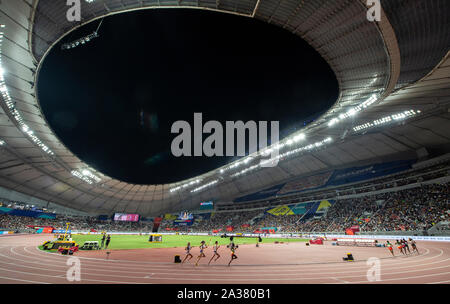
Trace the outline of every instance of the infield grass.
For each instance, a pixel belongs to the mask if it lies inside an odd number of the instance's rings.
[[[148,243],[149,235],[111,235],[111,240],[108,249],[130,249],[153,248],[185,247],[188,242],[191,242],[191,246],[199,246],[201,241],[204,240],[208,246],[212,246],[216,240],[220,245],[228,245],[230,242],[229,238],[222,238],[219,236],[205,236],[183,235],[162,235],[162,243]],[[72,239],[81,247],[85,241],[98,241],[101,245],[101,235],[72,235]],[[262,237],[262,243],[287,242],[306,242],[309,240],[297,238],[293,239],[285,238],[266,238]],[[234,243],[239,245],[248,244],[256,244],[258,238],[234,237]],[[42,249],[42,245],[38,247]]]

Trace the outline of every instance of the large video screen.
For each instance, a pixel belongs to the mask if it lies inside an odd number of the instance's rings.
[[[114,221],[118,221],[133,222],[138,222],[139,220],[139,215],[137,214],[131,214],[119,213],[115,213],[114,216]]]
[[[200,203],[200,210],[209,210],[214,209],[214,205],[212,201],[206,201],[208,202],[204,202]]]
[[[194,218],[192,214],[191,213],[187,211],[184,211],[180,213],[178,217],[178,220],[192,220]]]

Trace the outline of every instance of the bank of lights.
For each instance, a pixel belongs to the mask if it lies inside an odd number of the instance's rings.
[[[273,145],[268,147],[264,150],[258,153],[257,155],[262,156],[267,156],[277,149],[279,150],[285,147],[293,145],[298,143],[306,138],[305,134],[301,133],[287,139],[282,142]],[[232,169],[234,169],[242,166],[248,164],[248,163],[256,158],[252,156],[248,156],[243,159],[232,164],[226,167],[220,169],[220,173],[223,173]],[[231,175],[234,176],[235,174]],[[254,167],[253,165],[252,168]]]
[[[319,148],[333,141],[331,137],[327,137],[327,138],[312,144],[306,145],[302,147],[288,151],[279,155],[275,157],[275,160],[279,160],[277,161],[283,160],[287,157],[301,152],[312,150],[316,148]],[[268,160],[264,160],[260,163],[264,164],[269,163],[273,161],[272,159],[266,159]]]
[[[282,161],[286,159],[288,157],[295,154],[302,152],[307,151],[324,146],[326,144],[332,142],[332,138],[331,137],[327,137],[327,138],[321,141],[311,144],[295,149],[286,152],[269,159],[261,160],[260,163],[244,169],[238,172],[233,174],[232,177],[235,177],[240,176],[248,172],[252,171],[256,169],[265,167],[265,165],[276,162]]]
[[[341,121],[347,119],[345,118],[351,117],[355,115],[361,111],[367,108],[375,102],[377,101],[377,95],[372,93],[371,97],[359,105],[355,107],[350,108],[346,113],[342,113],[337,117],[333,118],[328,122],[328,126],[331,127],[335,125]]]
[[[4,33],[3,30],[6,26],[0,23],[0,92],[11,114],[17,122],[20,127],[25,134],[40,148],[46,153],[50,155],[54,155],[53,151],[39,139],[24,121],[21,115],[15,107],[6,85],[4,74],[5,74],[5,70],[2,65],[2,45]]]
[[[358,125],[352,129],[356,132],[364,130],[386,124],[392,122],[404,120],[411,117],[415,116],[421,113],[420,109],[416,111],[414,110],[409,110],[402,112],[398,113],[378,119],[371,122],[368,122],[364,124]]]
[[[86,176],[83,175],[83,174],[76,170],[72,170],[71,173],[74,176],[78,178],[91,185],[93,184],[93,181]]]
[[[75,48],[81,45],[83,45],[93,40],[94,39],[99,37],[99,36],[98,32],[102,24],[103,20],[102,18],[96,30],[90,34],[88,34],[88,35],[71,42],[65,43],[61,46],[62,51],[63,50],[67,50]],[[88,3],[92,3],[92,0],[91,2]]]
[[[85,169],[81,171],[82,172],[76,170],[72,170],[71,173],[74,176],[78,178],[91,185],[95,182],[96,183],[100,182],[101,180],[100,178],[95,175],[90,171],[86,169]]]
[[[219,180],[214,180],[210,182],[194,189],[190,191],[192,192],[191,193],[197,192],[213,185],[217,183],[218,181]]]
[[[89,178],[93,180],[97,183],[101,181],[101,179],[97,176],[92,173],[92,172],[87,169],[84,169],[82,172],[83,175],[88,177]]]
[[[187,187],[195,185],[201,182],[202,181],[201,179],[197,179],[176,187],[175,188],[171,188],[170,191],[171,192],[173,192],[178,191],[178,190],[187,188]]]

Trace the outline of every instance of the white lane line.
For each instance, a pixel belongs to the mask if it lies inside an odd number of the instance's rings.
[[[51,283],[45,282],[35,281],[19,279],[15,278],[7,277],[0,276],[0,279],[2,279],[16,281],[29,283],[42,284],[49,284]],[[7,284],[9,283],[1,282],[1,284]]]
[[[427,283],[428,284],[439,284],[450,283],[450,280],[446,280],[448,281],[433,282]]]
[[[350,283],[350,282],[343,280],[340,279],[335,277],[330,277],[333,279],[339,282],[339,283],[343,283],[347,284]]]
[[[190,281],[192,280],[196,281],[208,279],[213,280],[222,280],[231,281],[235,280],[244,281],[242,280],[251,281],[265,281],[280,280],[284,281],[301,280],[321,280],[329,278],[325,272],[326,277],[304,277],[282,278],[278,277],[272,278],[249,278],[249,276],[243,275],[233,275],[215,274],[203,275],[202,278],[191,278],[169,277],[161,277],[162,273],[158,273],[158,278],[148,278],[150,279],[163,280],[167,280]],[[408,271],[387,273],[391,275],[416,272],[420,272],[422,270],[412,270]],[[351,278],[364,277],[367,275],[365,273],[361,275],[339,276],[340,279],[347,278]],[[16,271],[20,273],[24,273],[32,275],[56,277],[60,276],[54,276]],[[425,271],[445,268],[449,268],[449,265],[439,267],[429,268]],[[43,268],[28,266],[20,266],[21,267],[44,270],[48,270],[47,268]],[[138,277],[124,276],[120,275],[121,278],[141,279],[142,277]],[[83,273],[81,275],[90,275],[109,276],[116,277],[118,276]],[[102,282],[102,280],[87,279],[86,281],[97,281]],[[1,269],[12,271],[17,272],[8,268],[9,269],[4,268],[0,268]],[[11,264],[17,266],[19,265],[11,263],[6,264]],[[5,262],[0,262],[0,264],[5,264]],[[103,281],[106,282],[115,282],[113,281]],[[235,277],[243,277],[242,279]],[[223,278],[224,277],[230,277],[232,278]],[[187,274],[183,274],[184,277]]]
[[[32,273],[15,270],[4,268],[0,268],[0,270],[5,270],[3,271],[18,273],[34,276],[43,277],[47,277],[61,279],[61,276],[59,275],[53,276],[55,275],[49,275]],[[136,282],[116,281],[108,281],[104,280],[88,279],[82,279],[82,281],[80,282],[86,281],[99,282],[108,283],[127,284],[144,284],[140,282]],[[67,282],[69,281],[64,280]],[[71,282],[69,282],[69,283],[73,283]]]
[[[348,271],[338,271],[326,272],[326,275],[333,274],[343,274],[353,273],[366,272],[366,268],[365,266],[356,270]],[[214,275],[223,276],[231,276],[229,277],[242,276],[249,277],[256,276],[260,276],[260,273],[255,275],[249,275],[248,272],[244,272],[246,275],[240,275],[235,272],[232,274],[227,274],[217,273]],[[99,271],[110,272],[124,272],[129,274],[134,273],[138,274],[141,273],[149,273],[147,272],[127,271],[113,270],[99,269]],[[199,276],[197,275],[205,276],[209,276],[212,274],[209,272],[205,273],[186,273],[182,275],[191,276]],[[158,272],[158,274],[166,275],[175,274],[180,274],[180,269],[176,269],[172,272]],[[295,270],[295,274],[282,273],[281,275],[286,276],[294,276],[298,275],[298,271],[304,271],[304,269],[300,268],[297,270]],[[421,263],[421,265],[429,265],[434,264],[441,263],[450,259],[450,258],[444,260],[440,260],[435,262],[429,263]],[[396,270],[403,268],[417,267],[417,264],[409,266],[397,267],[396,266]],[[322,274],[325,272],[322,270],[316,272],[312,272],[308,271],[308,274],[319,273],[317,274]],[[428,258],[428,259],[432,259],[442,256],[443,252],[441,249],[441,253],[439,255]],[[26,261],[22,261],[25,262],[36,264],[43,264],[41,263]],[[7,258],[21,261],[21,259],[17,259],[10,257],[5,257]],[[273,273],[275,272],[268,272],[267,270],[263,270],[260,272]],[[46,265],[52,266],[54,264],[43,263]],[[23,255],[15,253],[26,258],[28,257]],[[192,269],[182,269],[185,270],[192,271]],[[62,267],[66,268],[66,266],[56,266],[58,267]],[[410,272],[417,271],[414,270]],[[386,265],[383,266],[386,267]]]
[[[422,275],[424,276],[420,276],[412,277],[413,278],[421,277],[425,277],[428,275]],[[400,279],[388,279],[392,281],[392,280],[396,281],[394,280],[402,280]],[[441,253],[439,256],[442,255],[442,249],[441,251],[440,249]],[[428,258],[431,259],[436,257],[431,257],[433,258]],[[439,275],[441,274],[437,274],[435,275]],[[448,273],[443,273],[446,274]],[[411,272],[410,270],[409,272]],[[363,282],[365,282],[364,280]],[[176,281],[176,278],[175,279]]]
[[[395,265],[397,269],[404,268],[417,267],[417,265],[415,263],[414,265],[408,266],[398,267],[398,265]],[[422,263],[424,260],[428,260],[441,256],[443,252],[443,251],[439,249],[441,252],[438,256],[434,256],[427,259],[423,259]],[[340,272],[330,272],[333,273],[349,273],[349,271],[347,269],[346,271]],[[175,272],[178,273],[182,269],[175,269]],[[267,270],[266,270],[260,270],[262,271],[256,273],[267,272]],[[354,272],[357,272],[362,271],[361,268],[358,268],[358,270]],[[207,275],[210,273],[205,273],[202,275]],[[160,273],[163,274],[172,274],[170,273]],[[323,271],[318,271],[319,273],[323,273]],[[173,270],[173,268],[171,268],[168,270]],[[299,270],[295,270],[296,273]],[[127,271],[127,273],[130,273],[130,271]],[[246,272],[244,273],[248,274],[248,272]],[[134,272],[137,273],[141,273],[139,272]],[[430,264],[435,264],[433,263],[432,263]],[[303,267],[302,270],[304,270]],[[441,262],[440,260],[439,262]],[[309,273],[311,273],[310,271]],[[406,261],[405,262],[406,264]]]
[[[442,249],[441,251],[441,256],[442,254]],[[433,256],[432,258],[434,258]],[[410,270],[410,272],[411,272],[411,271]]]
[[[396,278],[388,279],[382,279],[381,282],[388,281],[400,281],[413,279],[420,278],[436,276],[442,275],[446,275],[450,274],[450,272],[444,272],[442,273],[436,273],[423,275],[407,277]],[[364,283],[368,283],[367,279],[366,281],[364,281],[350,282],[353,284]]]
[[[66,266],[66,270],[54,270],[48,268],[44,268],[31,266],[19,265],[16,263],[10,263],[2,261],[0,261],[0,265],[6,264],[7,265],[14,265],[16,268],[13,269],[22,268],[28,268],[32,269],[48,271],[49,272],[62,273],[64,274],[58,274],[54,276],[56,277],[66,277],[66,271],[69,268],[67,267]],[[141,276],[127,276],[119,274],[114,275],[112,274],[100,274],[97,272],[93,273],[89,272],[86,272],[82,270],[81,273],[82,276],[86,275],[91,276],[101,276],[118,278],[118,277],[122,278],[126,278],[139,279],[143,277]],[[8,269],[12,269],[10,268],[5,268]],[[33,272],[36,273],[38,272]],[[149,272],[144,272],[147,273]]]
[[[278,269],[284,272],[295,272],[298,270],[286,269],[283,267],[302,266],[310,266],[309,269],[317,269],[321,266],[320,268],[330,267],[330,265],[334,265],[339,264],[339,268],[345,269],[347,273],[350,268],[355,269],[360,269],[361,265],[350,265],[339,262],[335,263],[310,264],[312,263],[305,264],[285,265],[280,265],[280,267],[275,268],[268,265],[250,265],[253,270],[247,270],[239,269],[243,272],[248,273],[274,272],[273,271]],[[404,257],[401,259],[409,259],[393,264],[398,268],[410,267],[410,266],[398,267],[400,265],[413,264],[413,258],[422,258],[426,255],[428,255],[430,251],[427,248],[427,253],[420,256],[414,256]],[[159,268],[162,270],[172,270],[175,268],[159,265],[152,265],[152,269]],[[116,265],[102,265],[103,267],[112,266],[119,268],[126,268],[128,273],[132,269],[134,269],[129,266],[121,266],[114,264]],[[253,269],[257,266],[262,266],[266,269],[262,270],[257,270]],[[217,265],[213,266],[216,269],[224,269],[219,267],[225,267],[225,265]],[[24,246],[24,250],[37,257],[42,255],[36,255],[30,252]],[[142,265],[137,269],[141,269],[148,265]],[[423,261],[434,258],[435,256],[427,259],[422,259]],[[234,266],[244,267],[244,265],[236,265]],[[180,270],[176,268],[175,272],[179,272]],[[46,254],[50,254],[55,255],[52,253],[45,252]],[[173,263],[166,264],[173,266]],[[59,256],[65,260],[65,257]],[[83,259],[83,256],[78,258]],[[411,266],[412,267],[416,266],[416,264]],[[366,261],[359,261],[360,263]],[[235,267],[232,268],[236,271]],[[95,263],[94,265],[100,265]],[[301,268],[305,270],[305,267]],[[108,261],[107,259],[103,261]],[[115,261],[120,261],[119,259]],[[321,270],[316,271],[320,272]]]

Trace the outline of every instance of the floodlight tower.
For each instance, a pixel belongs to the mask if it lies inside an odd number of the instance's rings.
[[[102,24],[103,20],[103,18],[102,18],[96,30],[92,33],[88,35],[71,42],[65,43],[61,46],[62,51],[63,50],[67,50],[72,49],[91,41],[99,36],[98,32]]]

